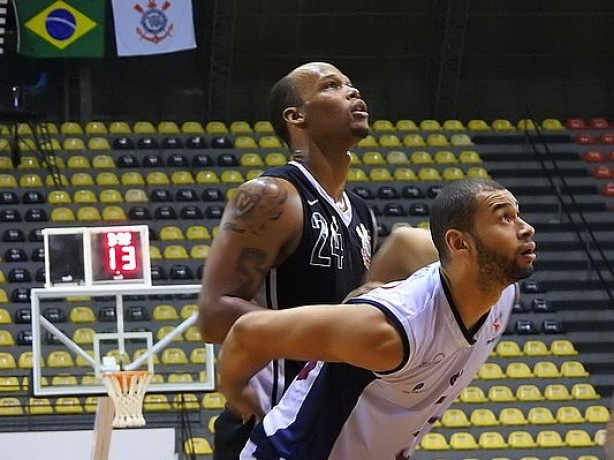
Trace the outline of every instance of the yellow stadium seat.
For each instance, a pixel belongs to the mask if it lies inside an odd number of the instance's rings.
[[[562,406],[557,409],[556,418],[559,423],[566,424],[575,424],[584,423],[584,418],[580,411],[577,407],[573,406]]]
[[[67,178],[64,174],[59,174],[55,173],[53,174],[48,174],[45,178],[45,185],[51,187],[58,187],[58,185],[65,186],[70,186],[69,182]]]
[[[41,178],[38,174],[32,173],[28,173],[30,174],[25,174],[20,177],[19,182],[19,187],[30,188],[39,188],[43,187],[43,182]]]
[[[519,346],[517,342],[509,340],[501,340],[497,345],[495,349],[498,356],[503,357],[518,357],[523,355],[523,353]]]
[[[172,348],[167,348],[162,352],[161,359],[162,364],[187,364],[188,360],[184,350],[180,348],[170,347]]]
[[[405,167],[397,167],[393,173],[393,177],[395,181],[416,181],[417,177],[415,173],[411,168]]]
[[[2,397],[0,400],[0,416],[14,416],[23,415],[24,412],[21,403],[19,399],[15,397]]]
[[[51,380],[51,384],[55,386],[56,385],[75,385],[79,384],[76,377],[71,375],[60,374],[58,375],[54,375]]]
[[[83,155],[73,155],[68,158],[66,164],[67,168],[76,169],[87,169],[91,167],[90,163],[87,157]]]
[[[72,200],[69,193],[63,190],[53,190],[48,194],[47,199],[48,203],[55,205],[70,204]]]
[[[205,131],[209,134],[228,134],[229,131],[224,122],[218,121],[210,121],[206,123],[205,127]]]
[[[371,128],[375,131],[382,132],[386,132],[395,131],[395,127],[393,123],[389,120],[385,119],[380,119],[376,120],[372,123]]]
[[[411,153],[410,159],[411,163],[419,165],[426,164],[432,164],[434,161],[430,153],[426,151],[424,151],[418,150]]]
[[[77,190],[73,196],[74,203],[85,204],[97,203],[97,198],[95,194],[92,190],[82,189],[84,190]]]
[[[258,144],[252,136],[246,135],[240,135],[235,138],[234,147],[238,149],[254,149],[258,148]]]
[[[485,431],[487,432],[482,432],[479,436],[478,442],[479,446],[483,449],[504,449],[508,447],[507,443],[503,437],[502,433],[490,431]]]
[[[528,356],[547,356],[551,354],[547,347],[545,343],[540,340],[527,340],[523,346],[523,352]]]
[[[428,135],[426,140],[427,144],[428,145],[432,147],[446,147],[450,145],[448,140],[445,135],[438,133],[434,133],[436,134],[430,134]]]
[[[202,338],[199,331],[197,327],[193,326],[191,326],[186,330],[185,335],[185,337],[186,341],[193,342],[202,342]]]
[[[562,384],[550,384],[545,387],[544,392],[546,399],[553,401],[564,401],[572,399],[572,397],[568,389]]]
[[[462,390],[458,398],[463,402],[468,403],[480,403],[487,402],[488,400],[485,395],[483,390],[479,387],[475,386],[468,386]]]
[[[241,172],[237,170],[225,170],[220,174],[220,179],[222,183],[229,183],[240,184],[246,181]]]
[[[75,220],[75,216],[73,212],[70,208],[64,207],[54,207],[51,212],[51,222],[69,222]]]
[[[564,441],[566,445],[572,448],[576,448],[591,447],[595,445],[595,442],[591,438],[591,437],[585,430],[581,429],[573,429],[568,431],[565,435]]]
[[[386,163],[393,165],[404,165],[410,163],[409,159],[406,153],[402,151],[398,150],[391,150],[386,155]]]
[[[465,177],[464,173],[462,169],[457,167],[446,167],[441,173],[443,180],[450,181],[459,180],[463,180]]]
[[[0,288],[0,303],[8,303],[8,297],[5,290]]]
[[[21,353],[18,358],[17,364],[19,368],[24,369],[32,369],[33,365],[32,363],[33,359],[33,355],[32,351],[27,351]],[[44,367],[44,362],[42,358],[40,360],[41,367]]]
[[[569,340],[565,339],[558,339],[552,341],[550,345],[550,352],[556,356],[574,356],[578,354],[578,353],[573,344]]]
[[[215,171],[209,170],[200,170],[196,175],[196,182],[199,184],[215,184],[220,182],[220,179]]]
[[[127,122],[123,121],[113,121],[108,125],[108,129],[109,133],[114,134],[130,134],[132,131],[130,126]]]
[[[114,172],[108,171],[103,171],[96,174],[96,185],[99,185],[103,187],[108,187],[112,185],[119,185],[119,180]]]
[[[194,393],[183,393],[182,394],[178,394],[173,397],[173,403],[172,405],[175,410],[186,410],[195,411],[200,408],[200,402]],[[183,383],[175,380],[175,374],[174,373],[169,376],[169,383]],[[192,382],[190,374],[182,374],[190,378],[188,383]]]
[[[121,174],[120,180],[122,185],[131,186],[144,186],[145,182],[140,172],[135,171],[132,171]]]
[[[180,312],[180,316],[182,319],[186,319],[192,316],[193,314],[198,312],[198,306],[195,304],[187,304],[182,307]]]
[[[197,364],[202,364],[206,363],[207,353],[206,348],[202,347],[198,347],[200,348],[195,348],[191,351],[190,356],[190,362]]]
[[[110,205],[103,208],[102,213],[102,219],[110,221],[118,221],[127,220],[127,217],[124,211],[121,207],[117,206]]]
[[[604,429],[600,429],[595,432],[594,439],[596,445],[599,446],[603,447],[606,443],[606,438],[612,434],[606,434],[608,430]],[[576,459],[580,460],[580,458]]]
[[[213,451],[211,446],[209,442],[206,438],[202,437],[191,437],[184,442],[183,447],[183,452],[186,454],[191,456],[196,455],[211,455]]]
[[[506,369],[506,373],[509,378],[516,379],[525,379],[534,377],[533,373],[526,362],[512,362],[507,365]]]
[[[181,128],[181,132],[185,134],[203,134],[206,132],[205,131],[201,123],[197,121],[187,121],[182,124]]]
[[[111,146],[109,142],[106,138],[102,137],[93,137],[88,140],[87,146],[90,151],[104,151],[111,150]]]
[[[408,148],[425,147],[426,143],[424,139],[421,135],[417,134],[408,134],[403,137],[403,145]]]
[[[374,167],[369,174],[370,181],[388,182],[394,180],[389,170],[385,168],[381,167]]]
[[[144,411],[149,412],[162,412],[171,411],[172,407],[168,400],[167,396],[164,394],[147,394],[144,398],[143,407]]]
[[[158,123],[157,130],[160,134],[180,134],[181,131],[176,122],[172,121],[162,121]]]
[[[12,159],[7,156],[2,156],[4,157],[0,157],[0,169],[5,170],[15,169],[13,167],[13,165],[11,160]],[[0,139],[0,152],[4,151],[8,152],[9,150],[9,146],[8,142],[4,139]]]
[[[529,119],[522,119],[518,121],[517,126],[518,129],[523,131],[527,130],[531,131],[535,131],[536,130],[536,126],[533,120]]]
[[[536,443],[538,447],[543,448],[557,448],[564,447],[565,443],[558,432],[553,430],[545,430],[539,432],[536,437]]]
[[[93,312],[91,308],[86,306],[78,306],[73,308],[72,308],[69,314],[69,318],[71,322],[76,323],[96,322],[96,317]]]
[[[186,236],[188,240],[204,240],[208,241],[212,239],[208,229],[203,226],[190,226],[186,231]]]
[[[247,153],[243,153],[240,158],[240,165],[247,167],[261,167],[265,165],[261,156],[256,153],[249,152]]]
[[[515,131],[515,127],[513,125],[509,120],[503,119],[497,119],[492,122],[492,128],[496,131],[502,131],[504,132]]]
[[[84,172],[80,172],[72,175],[70,180],[72,186],[83,187],[90,187],[94,185],[94,181],[92,177],[89,173]]]
[[[164,258],[170,260],[181,260],[188,259],[189,255],[184,247],[180,245],[170,245],[163,249],[162,253]]]
[[[140,189],[127,189],[124,196],[126,202],[133,203],[144,203],[149,201],[148,197],[144,190]]]
[[[137,134],[157,134],[157,132],[156,128],[151,122],[147,121],[138,121],[134,123],[133,128],[133,132]]]
[[[206,393],[203,397],[202,405],[206,409],[224,409],[226,402],[226,398],[222,393],[218,392],[214,392],[210,393]]]
[[[457,164],[458,162],[457,158],[456,157],[453,152],[447,150],[443,150],[435,153],[434,158],[433,158],[435,163],[438,164]]]
[[[347,180],[350,182],[356,182],[369,181],[369,177],[368,177],[363,169],[355,167],[350,167],[348,173]]]
[[[166,226],[161,229],[159,234],[159,238],[164,241],[173,241],[184,240],[183,232],[180,227],[176,226]]]
[[[493,402],[511,402],[516,400],[514,394],[510,388],[504,385],[494,385],[489,388],[488,393],[488,399]]]
[[[70,354],[64,351],[52,351],[47,358],[47,366],[52,368],[63,367],[74,367],[74,362]]]
[[[76,217],[78,221],[98,221],[102,219],[101,215],[97,208],[92,206],[85,206],[78,209]]]
[[[469,121],[467,126],[469,130],[474,131],[488,131],[491,129],[487,122],[484,120],[478,119],[474,119]]]
[[[27,404],[26,409],[27,412],[32,415],[46,415],[53,414],[53,408],[49,399],[47,398],[38,398],[30,397]]]
[[[468,432],[454,432],[450,437],[449,442],[451,449],[458,450],[471,450],[478,449],[479,446],[472,434]]]
[[[477,166],[474,166],[467,169],[466,173],[466,177],[470,178],[481,179],[491,179],[491,177],[487,170],[485,168]]]
[[[362,163],[366,165],[385,165],[386,161],[381,153],[377,151],[366,151],[362,156]]]
[[[195,183],[194,177],[190,171],[173,171],[170,180],[172,184],[177,185],[190,185]]]
[[[123,198],[119,190],[111,189],[104,189],[99,193],[99,198],[102,203],[119,203],[123,202]]]
[[[594,387],[589,383],[577,383],[572,386],[571,391],[571,396],[576,400],[593,400],[600,399],[601,396],[597,393]]]
[[[168,335],[172,333],[175,329],[175,327],[171,326],[161,326],[156,333],[155,337],[158,342]],[[173,337],[172,342],[179,342],[183,341],[183,338],[181,334],[178,334]]]
[[[0,369],[8,370],[16,368],[16,364],[14,356],[10,353],[6,352],[1,352],[0,355]]]
[[[429,119],[425,119],[420,122],[419,126],[421,130],[426,131],[441,131],[442,129],[441,125],[437,120]]]
[[[505,374],[498,363],[491,362],[487,362],[482,365],[478,371],[479,378],[487,380],[497,379],[501,379],[506,378]]]
[[[207,259],[211,249],[209,245],[201,244],[197,245],[194,245],[190,250],[190,257],[193,259],[202,260]]]
[[[402,144],[399,138],[394,134],[382,134],[379,138],[378,142],[380,146],[387,148],[397,148],[402,147]]]
[[[264,159],[265,165],[271,167],[284,165],[287,163],[287,159],[285,155],[281,153],[277,152],[270,152],[266,154]]]
[[[562,131],[565,129],[561,123],[558,119],[550,118],[548,118],[543,120],[541,124],[541,128],[546,131]]]
[[[30,156],[22,156],[18,168],[21,169],[39,169],[41,166],[39,161],[36,157]]]
[[[0,174],[0,187],[5,188],[17,188],[18,186],[16,178],[12,175],[8,174]]]
[[[540,361],[535,363],[533,371],[536,377],[541,378],[557,378],[561,376],[561,375],[555,363],[547,361]]]
[[[594,405],[586,407],[584,416],[587,423],[599,423],[606,424],[610,419],[610,412],[607,407],[600,405]]]
[[[441,181],[442,178],[438,170],[432,167],[424,167],[419,170],[418,175],[418,179],[421,181]]]
[[[459,155],[459,159],[460,163],[465,164],[479,164],[483,163],[481,158],[477,152],[472,150],[462,150]]]
[[[502,409],[499,415],[499,421],[502,425],[507,426],[517,426],[526,425],[529,423],[520,409],[513,407],[507,407]]]
[[[447,451],[450,447],[442,433],[428,433],[420,440],[420,446],[422,450],[429,451]]]
[[[13,337],[10,331],[6,330],[0,330],[0,346],[14,346],[15,344]]]
[[[282,148],[282,144],[280,140],[276,136],[272,135],[263,135],[258,141],[259,147],[265,149],[278,149]]]
[[[92,167],[99,169],[111,168],[115,168],[115,164],[113,158],[109,155],[104,154],[100,154],[95,156],[92,160]]]
[[[406,119],[401,119],[396,122],[395,127],[397,131],[418,131],[418,127],[415,123],[414,121]]]
[[[237,120],[230,123],[230,127],[229,128],[231,133],[236,134],[249,134],[253,132],[252,128],[251,127],[248,122],[244,121]]]
[[[514,431],[509,432],[507,441],[510,448],[517,449],[530,449],[536,447],[536,444],[530,432],[522,430]]]
[[[471,139],[469,135],[462,133],[456,133],[458,134],[453,134],[450,138],[450,144],[454,146],[469,146],[473,145],[473,141]]]
[[[550,409],[546,407],[531,407],[528,412],[527,417],[529,422],[533,425],[545,425],[556,424],[557,422],[552,413]]]
[[[158,305],[153,309],[152,316],[154,320],[159,321],[173,321],[179,319],[178,313],[176,309],[173,305],[164,304],[162,305]]]
[[[150,246],[150,259],[153,260],[158,260],[162,259],[162,255],[159,248],[155,246]]]
[[[81,138],[70,137],[63,140],[62,147],[64,150],[71,151],[82,151],[86,150],[86,147],[84,142]]]
[[[253,128],[255,132],[260,133],[273,133],[274,131],[272,124],[268,121],[264,120],[260,120],[255,122]]]
[[[358,148],[371,148],[378,147],[379,145],[376,139],[373,135],[367,135],[367,136],[359,141],[357,145]]]
[[[85,133],[90,135],[101,134],[107,134],[108,132],[107,128],[103,122],[99,121],[91,121],[86,123],[85,128]]]
[[[76,122],[68,121],[64,122],[60,125],[60,132],[65,135],[78,135],[83,134],[83,130],[80,124]]]
[[[447,428],[460,428],[469,427],[471,424],[467,416],[463,410],[459,409],[450,408],[445,411],[442,415],[441,420],[442,425]]]
[[[161,171],[154,171],[147,173],[145,180],[148,185],[170,185],[170,180],[168,176],[165,172]]]
[[[73,332],[72,339],[74,342],[81,345],[86,344],[92,344],[94,340],[95,331],[93,328],[85,327],[81,327],[83,328],[78,328]]]
[[[0,324],[9,324],[12,322],[11,319],[10,314],[7,309],[3,308],[0,308]],[[0,276],[3,280],[4,276],[2,272],[0,272]]]
[[[487,408],[481,408],[475,409],[471,412],[470,420],[472,425],[478,427],[483,427],[498,426],[499,422],[496,416],[492,410]]]
[[[445,120],[442,126],[443,130],[446,131],[463,131],[466,129],[464,125],[460,120],[454,119],[448,119],[450,120]]]

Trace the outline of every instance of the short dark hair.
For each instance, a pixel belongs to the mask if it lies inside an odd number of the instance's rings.
[[[291,75],[287,75],[275,83],[270,93],[269,114],[271,123],[277,136],[281,138],[284,142],[290,146],[290,141],[288,129],[285,121],[283,117],[283,111],[289,107],[297,107],[303,105],[303,100],[300,95],[296,83],[295,78]]]
[[[466,179],[452,182],[441,190],[433,202],[430,217],[430,229],[434,245],[438,251],[440,260],[445,263],[449,256],[445,241],[445,232],[452,228],[462,231],[472,231],[474,227],[474,216],[477,209],[477,196],[481,193],[507,189],[497,182],[492,180],[478,179]]]

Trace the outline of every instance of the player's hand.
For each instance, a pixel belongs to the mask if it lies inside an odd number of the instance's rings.
[[[350,299],[361,295],[367,293],[376,288],[384,284],[384,282],[378,281],[369,281],[356,288],[353,290],[344,298],[343,303]]]
[[[225,395],[227,400],[226,403],[227,408],[243,421],[244,424],[255,418],[259,420],[263,418],[264,414],[259,403],[256,393],[247,385],[239,389],[231,390],[227,387],[225,387],[221,381],[221,390]]]

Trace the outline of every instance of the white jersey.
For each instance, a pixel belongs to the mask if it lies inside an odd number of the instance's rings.
[[[405,281],[388,284],[356,299],[350,303],[368,303],[384,312],[400,333],[404,344],[404,359],[398,368],[386,373],[377,373],[342,363],[309,362],[281,400],[256,428],[241,455],[241,459],[325,460],[408,459],[422,437],[468,384],[485,361],[505,329],[515,298],[515,285],[508,286],[485,317],[475,335],[470,336],[454,306],[440,271],[440,263],[434,263],[418,271]]]

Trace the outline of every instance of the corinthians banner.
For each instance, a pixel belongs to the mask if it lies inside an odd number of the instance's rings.
[[[112,0],[117,52],[118,56],[125,56],[146,55],[168,53],[196,48],[191,0]]]

